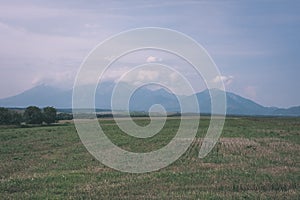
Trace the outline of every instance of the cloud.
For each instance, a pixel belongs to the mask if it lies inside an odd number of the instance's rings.
[[[85,26],[85,28],[89,28],[93,29],[94,28],[98,28],[99,26],[99,25],[92,23],[87,23],[83,26]]]
[[[162,77],[161,78],[161,73],[157,71],[153,70],[141,69],[143,70],[138,70],[132,71],[128,70],[128,71],[123,73],[122,75],[126,75],[121,78],[122,81],[133,84],[133,85],[137,85],[141,83],[154,82],[155,82],[159,81]]]
[[[153,62],[161,62],[162,60],[162,59],[157,57],[151,56],[149,56],[146,60],[146,62],[150,63]]]
[[[31,83],[34,85],[38,85],[43,84],[54,86],[56,87],[68,89],[72,87],[73,86],[74,78],[75,80],[76,71],[63,71],[57,72],[49,71],[47,75],[44,74],[44,73],[36,75],[33,79]]]
[[[228,86],[229,85],[233,82],[233,79],[234,77],[230,75],[231,76],[225,76],[219,75],[221,76],[216,76],[212,81],[213,83],[217,83],[222,82],[226,85]]]
[[[152,89],[158,89],[164,87],[176,94],[181,94],[189,95],[195,92],[190,88],[190,86],[183,77],[182,78],[179,72],[170,68],[153,66],[142,66],[126,72],[119,78],[118,78],[116,82],[123,82],[127,83],[127,84],[135,87],[146,86],[151,86]]]
[[[29,2],[26,4],[22,4],[17,6],[14,4],[10,3],[6,4],[2,4],[0,7],[1,13],[0,11],[0,16],[3,18],[11,20],[37,20],[56,17],[61,16],[67,16],[73,13],[68,9],[59,9],[36,5]]]
[[[248,86],[244,88],[244,92],[247,97],[253,100],[255,100],[257,96],[256,87],[252,86]]]
[[[105,81],[116,81],[123,75],[130,70],[130,67],[124,66],[120,67],[112,67],[108,68],[106,72],[104,73],[102,78],[104,82]]]
[[[158,71],[146,70],[141,70],[143,71],[139,71],[137,78],[138,80],[147,81],[154,81],[158,78],[159,74],[159,72]]]
[[[78,60],[79,56],[81,60],[87,52],[87,49],[96,42],[93,40],[78,37],[64,36],[51,35],[47,34],[43,34],[32,32],[17,26],[10,25],[0,22],[0,31],[1,35],[0,42],[6,48],[0,48],[0,54],[8,57],[19,58],[29,58],[33,60],[44,59],[48,61],[52,59],[58,60],[63,58],[67,58],[72,60],[74,59]]]

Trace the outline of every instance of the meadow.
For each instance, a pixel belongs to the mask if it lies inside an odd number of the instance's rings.
[[[0,127],[0,199],[300,199],[300,118],[233,117],[227,117],[222,135],[214,149],[203,159],[198,158],[199,149],[210,120],[206,117],[201,119],[197,136],[186,153],[175,162],[167,167],[155,172],[139,174],[135,174],[120,172],[105,166],[89,154],[81,142],[72,122],[64,122],[50,126],[28,127]],[[145,152],[157,149],[165,145],[171,140],[179,125],[180,120],[176,118],[169,118],[162,131],[158,134],[148,139],[139,139],[123,134],[112,119],[101,119],[100,123],[108,137],[116,144],[125,149],[135,152]],[[135,120],[138,125],[147,125],[150,120],[141,118]]]

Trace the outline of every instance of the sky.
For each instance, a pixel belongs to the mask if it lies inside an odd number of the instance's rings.
[[[299,79],[300,71],[299,59],[300,55],[300,1],[279,1],[275,0],[271,1],[194,1],[190,0],[144,1],[139,0],[125,1],[86,1],[82,0],[64,1],[53,0],[45,1],[30,0],[26,1],[2,0],[0,6],[0,99],[17,94],[40,84],[45,84],[63,88],[72,88],[76,75],[81,63],[92,49],[107,38],[126,30],[145,27],[159,27],[171,29],[181,32],[191,37],[205,48],[221,72],[221,76],[215,77],[214,81],[224,81],[226,90],[250,99],[265,106],[290,107],[300,105]],[[108,75],[107,79],[113,79],[123,74],[130,64],[159,62],[170,65],[185,66],[183,62],[163,52],[144,51],[130,55],[125,59],[120,59],[119,63]],[[142,79],[148,79],[161,77],[149,72],[137,76]],[[200,77],[190,76],[191,81],[197,82]],[[205,89],[202,82],[196,90]]]

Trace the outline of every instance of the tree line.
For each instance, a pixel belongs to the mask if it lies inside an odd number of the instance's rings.
[[[26,108],[24,112],[17,111],[10,109],[2,107],[0,107],[0,125],[20,125],[21,123],[32,124],[43,124],[41,123],[51,124],[57,122],[58,120],[71,119],[72,119],[72,114],[62,113],[57,114],[57,112],[56,108],[48,106],[41,109],[38,107],[34,106],[30,106]]]

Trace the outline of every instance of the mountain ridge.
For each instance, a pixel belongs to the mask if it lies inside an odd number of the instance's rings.
[[[26,107],[32,105],[39,106],[37,107],[53,106],[57,108],[72,108],[72,90],[63,90],[55,87],[41,84],[14,96],[0,99],[0,107]],[[146,87],[141,87],[133,93],[129,102],[129,111],[148,111],[153,104],[161,104],[167,112],[180,112],[180,106],[177,98],[189,98],[189,96],[177,96],[163,88],[152,90]],[[251,100],[231,92],[226,92],[227,109],[226,113],[230,115],[257,115],[268,116],[266,115],[275,116],[300,116],[300,106],[295,106],[288,108],[266,107],[259,104]],[[106,82],[96,89],[95,102],[95,107],[101,109],[107,110],[111,109],[111,96],[114,86],[114,82]],[[200,113],[210,113],[211,102],[210,101],[210,94],[218,96],[224,91],[213,89],[207,89],[195,94],[197,98],[200,110]],[[129,88],[129,85],[124,84],[123,88]]]

